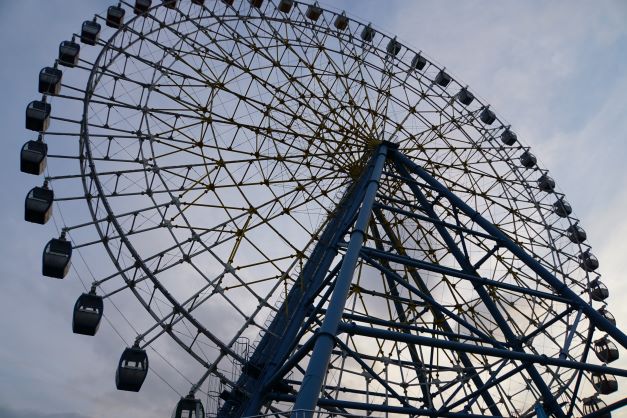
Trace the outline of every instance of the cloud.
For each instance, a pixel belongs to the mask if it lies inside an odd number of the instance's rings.
[[[15,410],[7,406],[0,405],[0,416],[3,418],[91,418],[90,416],[73,413],[69,412],[61,413],[48,413],[35,411],[28,409]]]

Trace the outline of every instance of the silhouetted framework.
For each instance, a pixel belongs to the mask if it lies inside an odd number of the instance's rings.
[[[119,362],[111,365],[117,390],[134,392],[163,380],[172,390],[172,418],[238,417],[268,414],[278,418],[308,418],[314,415],[486,417],[606,417],[625,404],[626,370],[618,366],[627,342],[606,305],[611,293],[599,273],[600,263],[589,245],[589,229],[574,216],[572,205],[517,131],[453,72],[373,25],[311,3],[292,0],[129,0],[111,3],[103,12],[78,23],[32,82],[37,95],[24,101],[26,137],[20,140],[20,171],[37,177],[24,198],[24,220],[58,230],[42,249],[41,272],[44,276],[81,281],[84,287],[72,309],[72,330],[79,338],[96,335],[104,320],[122,340]]]

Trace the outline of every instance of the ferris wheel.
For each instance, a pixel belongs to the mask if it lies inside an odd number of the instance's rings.
[[[609,292],[596,271],[600,265],[568,200],[511,126],[446,69],[392,36],[341,13],[293,0],[139,0],[115,4],[78,27],[79,31],[60,44],[56,61],[40,70],[37,97],[26,109],[26,127],[35,136],[21,148],[21,171],[44,177],[25,197],[25,220],[45,225],[52,218],[60,229],[43,248],[42,274],[49,277],[79,279],[87,286],[73,307],[73,333],[94,336],[105,317],[127,344],[121,346],[115,381],[118,390],[140,392],[155,360],[178,371],[179,380],[170,382],[174,417],[299,416],[504,416],[607,417],[627,401],[616,397],[626,383],[627,370],[611,365],[627,345],[627,338],[605,307]]]

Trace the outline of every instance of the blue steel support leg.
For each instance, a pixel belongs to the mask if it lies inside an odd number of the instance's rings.
[[[473,282],[473,287],[514,350],[522,352],[524,351],[517,336],[516,336],[489,294],[481,284]],[[534,383],[552,412],[559,418],[565,417],[564,413],[558,404],[556,399],[544,380],[533,364],[528,364],[526,369]],[[434,226],[447,245],[452,254],[462,268],[463,271],[474,276],[479,277],[479,276],[472,266],[447,229],[442,224],[434,224]],[[434,209],[425,196],[415,183],[408,181],[407,184],[414,194],[423,209],[428,215],[434,219],[439,219]],[[409,180],[412,178],[402,162],[394,159],[396,167],[400,174]],[[401,155],[399,152],[393,155]]]
[[[338,328],[346,302],[360,250],[362,246],[371,215],[373,205],[379,185],[379,181],[387,155],[388,146],[385,142],[378,146],[375,156],[374,165],[355,226],[351,234],[347,250],[344,256],[340,270],[337,277],[334,290],[321,327],[318,333],[312,354],[299,392],[294,406],[294,410],[312,411],[316,406],[327,370],[332,351],[335,345],[335,340]],[[297,414],[293,413],[291,418],[297,418]],[[308,411],[306,415],[312,415]]]
[[[392,156],[445,197],[487,232],[499,239],[503,246],[509,250],[561,295],[571,300],[573,305],[581,309],[596,327],[604,331],[625,348],[627,348],[627,336],[619,329],[600,314],[590,305],[519,246],[507,235],[444,186],[421,167],[396,150],[391,150]]]

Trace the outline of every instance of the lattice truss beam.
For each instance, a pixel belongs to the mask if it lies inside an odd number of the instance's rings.
[[[593,364],[587,361],[594,330],[605,331],[627,348],[626,336],[554,275],[507,236],[411,160],[398,152],[393,144],[381,144],[357,181],[348,191],[312,253],[301,274],[259,344],[222,409],[219,416],[254,415],[264,404],[274,410],[313,410],[316,405],[334,412],[376,411],[416,415],[456,416],[460,415],[505,416],[535,414],[538,407],[557,417],[569,416],[577,405],[582,378],[587,371],[626,378],[627,370]],[[510,397],[503,395],[501,384],[505,381],[517,387]]]

